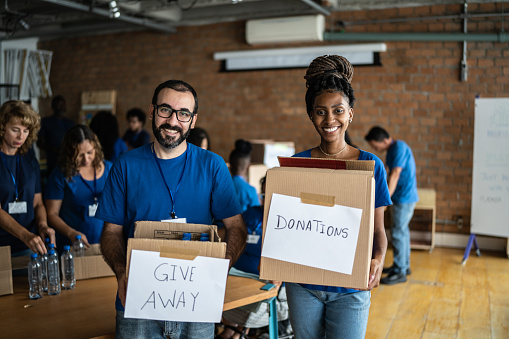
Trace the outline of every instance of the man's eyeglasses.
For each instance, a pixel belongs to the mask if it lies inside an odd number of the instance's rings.
[[[190,112],[187,110],[176,110],[172,108],[168,105],[167,104],[157,105],[155,104],[153,105],[157,113],[157,115],[163,118],[167,119],[171,117],[173,113],[175,113],[178,121],[183,122],[188,122],[193,118],[194,114],[194,113]]]

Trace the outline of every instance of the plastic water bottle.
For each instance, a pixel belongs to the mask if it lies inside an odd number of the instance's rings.
[[[47,253],[40,255],[40,260],[42,276],[42,288],[44,292],[47,292],[48,290],[48,278],[47,269],[48,253]]]
[[[48,267],[47,271],[48,275],[48,295],[56,295],[61,292],[60,281],[60,269],[59,264],[58,255],[56,254],[54,249],[50,249],[48,256],[48,264],[47,262]]]
[[[29,262],[28,268],[29,288],[29,299],[37,299],[42,298],[43,294],[42,285],[42,278],[41,265],[37,253],[33,253]]]
[[[45,240],[45,246],[47,251],[49,251],[50,247],[49,249],[50,242],[50,238],[46,237]]]
[[[75,239],[76,239],[73,244],[73,251],[74,257],[83,257],[84,255],[85,247],[80,235],[76,235]]]
[[[76,284],[74,272],[74,259],[72,254],[70,251],[70,246],[67,245],[63,247],[64,251],[61,256],[62,274],[62,288],[67,289],[74,289]]]

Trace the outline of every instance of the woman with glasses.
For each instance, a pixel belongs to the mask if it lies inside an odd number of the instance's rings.
[[[320,138],[318,146],[295,155],[297,157],[306,157],[351,160],[375,160],[375,205],[373,247],[371,266],[369,276],[368,291],[363,291],[340,287],[290,283],[286,283],[291,322],[296,338],[364,338],[366,330],[370,303],[370,290],[379,285],[387,247],[387,241],[384,229],[384,207],[391,204],[384,166],[381,160],[372,154],[348,145],[345,139],[345,134],[354,117],[354,93],[351,83],[353,76],[353,68],[348,60],[341,56],[332,55],[319,57],[312,61],[305,75],[307,89],[305,98],[308,116]]]
[[[40,171],[39,165],[31,148],[33,143],[37,138],[37,133],[40,127],[40,118],[30,106],[20,101],[7,101],[0,108],[0,200],[1,204],[0,215],[0,246],[11,246],[11,255],[28,255],[30,251],[41,254],[46,252],[45,244],[43,239],[50,238],[51,243],[55,244],[55,231],[47,226],[46,210],[42,201]]]
[[[60,152],[58,166],[52,172],[49,177],[45,194],[45,201],[48,213],[48,220],[50,224],[57,232],[57,246],[60,250],[65,245],[71,245],[75,240],[79,234],[86,248],[95,243],[99,243],[104,222],[95,218],[95,213],[98,205],[98,201],[101,196],[105,182],[111,168],[112,163],[104,159],[103,153],[98,139],[91,129],[83,125],[77,125],[69,130],[64,137],[63,143]]]

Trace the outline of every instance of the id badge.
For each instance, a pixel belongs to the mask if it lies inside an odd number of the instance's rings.
[[[260,236],[261,235],[249,234],[248,233],[247,239],[247,243],[250,244],[257,244],[259,242]]]
[[[185,218],[174,218],[176,219],[171,219],[161,220],[161,222],[165,222],[182,223],[187,223],[187,219]]]
[[[8,204],[8,213],[11,214],[23,214],[27,213],[27,202],[25,201],[15,201]]]
[[[98,204],[96,203],[93,204],[88,206],[88,216],[91,217],[95,217],[96,212],[98,207]]]

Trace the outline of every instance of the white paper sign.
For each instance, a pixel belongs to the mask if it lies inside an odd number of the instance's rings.
[[[348,207],[337,205],[330,207],[301,203],[299,198],[277,194],[273,194],[270,206],[265,237],[261,256],[347,274],[352,274],[354,260],[362,213],[362,209]]]
[[[222,310],[224,302],[225,290],[229,264],[229,260],[199,256],[194,260],[186,260],[161,257],[159,252],[132,250],[126,301],[125,318],[132,318],[171,321],[196,322],[212,322],[217,323],[221,321]]]

